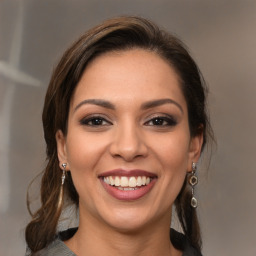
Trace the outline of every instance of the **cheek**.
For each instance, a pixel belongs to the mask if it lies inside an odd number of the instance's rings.
[[[170,135],[168,139],[166,138],[158,141],[157,146],[154,147],[154,154],[158,159],[158,163],[160,163],[160,167],[162,171],[160,174],[163,186],[163,194],[167,196],[170,201],[174,201],[180,190],[183,184],[187,171],[188,162],[189,158],[189,142],[190,138],[187,136],[182,136],[176,133],[175,135]]]
[[[78,132],[71,134],[67,138],[67,156],[68,162],[70,166],[71,171],[76,170],[81,168],[84,170],[91,169],[101,158],[105,150],[106,146],[106,142],[102,137],[95,135],[97,136],[87,135],[87,136],[82,132]]]
[[[180,170],[187,171],[187,164],[189,153],[189,142],[190,138],[185,134],[187,133],[180,134],[176,133],[174,134],[169,134],[169,136],[163,136],[162,138],[158,136],[157,140],[154,140],[158,142],[156,144],[152,139],[151,145],[151,149],[154,153],[158,159],[160,163],[162,163],[168,170],[168,167],[174,170],[175,172],[175,169]],[[172,168],[177,167],[174,169]]]
[[[66,148],[68,165],[69,165],[74,185],[78,193],[82,198],[88,202],[93,202],[93,195],[90,191],[97,189],[96,183],[97,181],[97,169],[99,166],[99,162],[101,161],[105,146],[102,140],[97,139],[97,137],[89,136],[85,136],[83,132],[76,132],[68,134]]]

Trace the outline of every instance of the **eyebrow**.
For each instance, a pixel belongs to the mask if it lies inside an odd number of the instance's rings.
[[[88,100],[84,100],[77,105],[74,110],[75,111],[80,107],[85,104],[91,104],[99,106],[110,109],[115,109],[115,106],[111,103],[108,101],[100,99],[86,99]]]
[[[152,108],[160,106],[166,104],[173,104],[177,106],[181,111],[182,113],[184,112],[182,106],[180,104],[173,100],[168,98],[164,98],[166,99],[161,99],[149,101],[142,104],[141,109],[143,109],[143,110]]]
[[[141,105],[141,109],[144,110],[160,106],[166,104],[173,104],[177,106],[181,111],[183,114],[183,109],[180,104],[173,100],[168,98],[164,98],[166,99],[160,99],[149,101],[146,102]],[[105,100],[99,99],[86,99],[81,102],[75,107],[74,112],[83,105],[88,104],[89,104],[100,106],[109,109],[115,110],[115,105],[110,102]]]

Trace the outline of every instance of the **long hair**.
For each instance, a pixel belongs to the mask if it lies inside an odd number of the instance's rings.
[[[32,219],[26,228],[26,240],[31,252],[35,252],[45,247],[55,238],[58,221],[64,205],[59,204],[61,198],[68,199],[78,206],[79,197],[73,184],[71,175],[69,173],[62,190],[60,181],[62,173],[59,164],[57,154],[57,147],[55,137],[56,132],[60,129],[66,136],[67,132],[67,124],[70,101],[76,87],[81,77],[89,62],[101,55],[108,52],[119,51],[137,48],[143,49],[154,52],[167,61],[175,70],[179,76],[181,88],[187,103],[190,132],[192,137],[197,135],[203,132],[203,149],[208,138],[212,135],[205,105],[206,88],[202,77],[196,64],[189,54],[188,51],[182,42],[174,36],[161,29],[153,23],[143,18],[137,17],[121,17],[108,20],[96,27],[90,30],[83,35],[65,52],[56,68],[53,72],[46,95],[45,100],[42,118],[44,131],[44,136],[47,147],[47,164],[44,170],[41,185],[41,207],[32,215]],[[191,192],[185,179],[183,186],[175,202],[177,214],[185,235],[192,245],[200,251],[201,246],[201,237],[199,225],[197,218],[196,210],[190,207]]]

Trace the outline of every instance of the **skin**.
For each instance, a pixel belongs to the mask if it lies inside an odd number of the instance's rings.
[[[67,170],[71,171],[73,181],[79,195],[79,211],[80,215],[79,228],[75,236],[66,242],[67,246],[79,256],[91,255],[181,255],[181,252],[176,250],[170,242],[169,237],[169,231],[172,205],[182,186],[187,172],[191,171],[192,161],[197,162],[200,156],[202,142],[202,135],[191,138],[189,128],[187,106],[186,101],[180,88],[179,77],[171,66],[155,53],[140,49],[103,54],[89,64],[76,88],[70,104],[68,123],[68,131],[66,136],[59,130],[56,135],[60,165],[67,162]],[[128,170],[135,169],[142,169],[155,174],[157,178],[155,185],[145,196],[133,201],[124,201],[114,198],[106,192],[101,183],[98,176],[106,171],[121,168]],[[156,106],[146,104],[150,101],[156,101],[160,99],[169,99]],[[83,102],[89,99],[106,100],[108,105],[97,102]]]

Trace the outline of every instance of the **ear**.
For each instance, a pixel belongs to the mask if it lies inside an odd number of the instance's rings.
[[[57,146],[57,152],[59,161],[59,165],[61,169],[63,169],[62,165],[63,163],[67,163],[66,171],[67,170],[68,170],[67,152],[66,149],[66,139],[62,131],[60,130],[58,130],[55,135]]]
[[[191,138],[189,148],[189,153],[188,162],[187,171],[190,172],[192,171],[192,162],[198,162],[199,158],[200,158],[203,141],[203,132],[200,132],[199,134]]]

